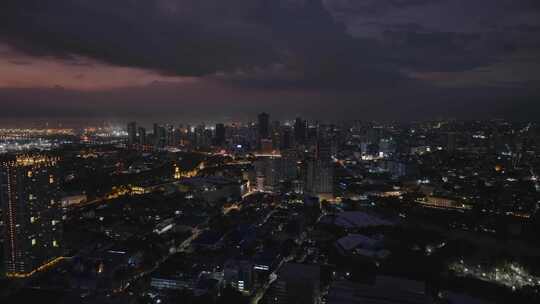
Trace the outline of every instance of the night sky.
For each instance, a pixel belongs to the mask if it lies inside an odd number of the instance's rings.
[[[260,111],[267,111],[279,118],[291,118],[297,115],[320,119],[372,119],[395,120],[432,119],[449,117],[467,119],[501,118],[538,120],[540,109],[540,1],[536,0],[53,0],[1,0],[0,5],[0,119],[73,118],[106,118],[154,120],[245,119]]]

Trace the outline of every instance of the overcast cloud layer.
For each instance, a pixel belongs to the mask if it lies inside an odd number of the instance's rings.
[[[381,119],[428,119],[447,116],[464,118],[501,116],[520,119],[540,113],[540,2],[532,0],[200,0],[5,0],[0,3],[0,108],[0,118],[48,116],[109,117],[156,119],[199,118],[245,117],[262,110],[270,111],[280,116],[292,116],[303,113],[314,118]]]

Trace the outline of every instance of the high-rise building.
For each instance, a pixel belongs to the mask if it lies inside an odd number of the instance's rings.
[[[270,118],[269,114],[262,112],[264,113],[259,114],[258,117],[258,133],[259,139],[266,139],[270,138],[270,129],[269,118]]]
[[[254,162],[255,174],[258,179],[258,190],[274,192],[279,190],[281,182],[294,180],[298,175],[295,152],[286,150],[281,157],[267,156],[260,158]]]
[[[128,145],[132,146],[136,144],[137,144],[137,126],[136,122],[130,122],[127,127],[128,137]]]
[[[203,124],[196,126],[194,130],[194,136],[195,142],[198,147],[206,147],[207,144],[205,136],[205,125]]]
[[[281,131],[280,148],[282,150],[292,149],[292,141],[293,140],[292,135],[292,131],[290,127],[288,126],[284,126]]]
[[[62,253],[62,211],[59,196],[59,189],[58,158],[42,155],[20,155],[2,162],[0,178],[0,199],[4,212],[4,241],[6,276],[14,278],[23,278],[28,277],[60,260]]]
[[[166,146],[167,142],[167,132],[166,128],[155,123],[154,123],[153,127],[153,131],[154,147],[157,148],[163,148]]]
[[[318,160],[325,162],[331,162],[332,160],[332,149],[331,144],[327,141],[322,139],[317,141],[315,158]]]
[[[279,159],[272,157],[265,157],[261,158],[254,162],[255,171],[257,178],[257,189],[260,191],[275,191],[279,185],[280,180]]]
[[[159,128],[160,126],[156,123],[154,123],[153,126],[153,133],[154,139],[156,138],[158,133],[159,133]]]
[[[272,123],[271,134],[271,138],[273,147],[275,150],[279,150],[281,145],[281,126],[279,121],[275,121]]]
[[[254,283],[254,273],[253,268],[254,266],[252,262],[245,260],[230,260],[225,263],[224,268],[224,280],[226,284],[241,292],[245,294],[249,294],[252,292]]]
[[[175,135],[174,137],[175,130],[173,126],[171,125],[167,125],[165,128],[165,133],[166,131],[165,137],[165,141],[167,146],[174,146],[178,143],[176,142],[175,141]]]
[[[381,138],[378,145],[379,147],[379,156],[382,157],[386,157],[390,156],[395,152],[396,148],[396,144],[394,139],[392,138]]]
[[[215,143],[217,146],[221,146],[224,145],[226,138],[225,125],[221,123],[217,123],[215,127]]]
[[[309,160],[307,165],[306,180],[306,191],[310,194],[325,199],[333,197],[333,181],[334,171],[333,164],[328,162],[324,162],[316,159]]]
[[[306,181],[306,191],[312,195],[317,196],[324,199],[333,197],[334,171],[334,166],[332,160],[332,152],[331,145],[319,137],[316,148],[315,157],[307,162]]]
[[[147,143],[146,134],[146,129],[143,127],[139,127],[138,130],[138,140],[139,144],[144,145]]]
[[[292,181],[298,177],[298,169],[297,164],[298,158],[297,151],[291,149],[287,150],[281,150],[280,169],[280,175],[282,180],[287,181]]]
[[[173,146],[177,146],[182,145],[183,136],[183,132],[181,127],[177,128],[174,128],[172,138],[172,144]]]
[[[266,154],[270,154],[274,153],[274,147],[273,143],[271,139],[266,139],[262,138],[264,139],[260,139],[260,144],[259,142],[260,149],[259,149],[261,153]]]
[[[299,117],[297,117],[294,126],[294,138],[296,143],[299,144],[305,144],[306,142],[307,131],[306,128],[306,121],[303,120]]]

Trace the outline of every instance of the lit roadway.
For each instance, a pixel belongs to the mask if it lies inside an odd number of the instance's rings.
[[[265,284],[262,288],[258,289],[255,295],[251,298],[250,303],[251,304],[258,304],[258,303],[262,298],[272,283],[277,279],[277,275],[275,273],[277,270],[276,271],[271,273],[269,277],[270,278]],[[281,262],[279,266],[280,268],[281,266]]]
[[[185,252],[191,245],[192,241],[196,239],[205,229],[194,228],[193,234],[179,245],[174,252],[170,252],[159,260],[153,267],[132,277],[133,278],[129,279],[123,288],[113,291],[116,292],[121,292],[126,290],[133,283],[158,269],[158,268],[172,256],[176,253],[181,252]],[[203,225],[209,221],[207,220]]]
[[[114,291],[119,292],[123,291],[129,287],[136,281],[150,274],[156,270],[165,262],[172,256],[176,253],[181,252],[185,252],[190,248],[192,241],[199,237],[201,233],[207,229],[201,229],[197,227],[193,229],[193,234],[179,245],[174,252],[170,252],[159,260],[153,267],[147,270],[136,275],[130,279],[128,281],[122,289]],[[233,210],[237,210],[241,208],[241,202],[239,202],[234,204],[227,208],[223,208],[223,213],[226,214]],[[199,225],[199,227],[203,227],[209,222],[209,218],[207,220]]]
[[[254,296],[250,299],[250,304],[256,304],[260,301],[271,285],[278,277],[278,275],[277,274],[283,265],[283,264],[288,262],[294,259],[293,255],[290,256],[282,259],[274,271],[269,275],[269,279],[265,284],[264,286],[258,289]]]
[[[114,292],[123,292],[138,280],[150,274],[155,271],[165,262],[172,256],[176,253],[181,252],[185,252],[190,248],[192,241],[199,237],[201,233],[207,229],[201,229],[197,227],[193,229],[193,234],[179,245],[174,252],[170,252],[155,263],[153,267],[134,276],[126,282],[125,286],[120,289],[114,290]],[[283,259],[278,266],[271,276],[271,279],[266,283],[264,287],[260,289],[257,293],[252,299],[252,303],[257,303],[262,297],[268,288],[271,284],[277,277],[275,274],[279,269],[282,265],[286,259]],[[241,202],[237,202],[229,207],[223,209],[223,213],[226,214],[232,210],[236,210],[241,208]],[[265,218],[262,223],[264,224],[270,217],[275,211],[271,211]],[[209,218],[207,220],[199,225],[199,227],[203,227],[209,222]]]
[[[294,259],[294,254],[291,254],[291,255],[282,259],[276,268],[269,276],[269,280],[265,283],[263,287],[259,288],[255,294],[250,300],[250,304],[256,304],[260,301],[271,285],[278,277],[277,273],[278,273],[283,264],[290,261]],[[268,221],[268,220],[271,216],[273,214],[278,211],[273,210],[266,216],[261,225],[262,225]]]
[[[241,205],[239,203],[235,203],[230,206],[226,207],[223,208],[223,214],[225,215],[234,210],[239,210],[241,209]]]

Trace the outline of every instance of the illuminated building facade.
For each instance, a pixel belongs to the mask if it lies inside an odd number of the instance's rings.
[[[307,192],[314,196],[326,199],[333,197],[334,171],[334,166],[332,160],[331,147],[323,141],[318,141],[315,158],[308,161],[306,176],[306,184]]]
[[[4,240],[6,274],[8,277],[21,278],[28,277],[60,260],[62,253],[62,211],[59,196],[59,178],[57,162],[57,158],[41,155],[21,155],[1,163],[0,198],[4,211]]]
[[[253,263],[245,260],[231,260],[225,263],[223,274],[224,272],[224,280],[226,284],[241,292],[245,294],[251,294],[253,288],[254,282],[254,267]]]
[[[158,149],[163,148],[166,146],[167,142],[167,129],[164,127],[155,123],[153,125],[153,130],[154,148]]]
[[[308,161],[307,169],[306,184],[307,192],[314,196],[318,196],[322,198],[331,198],[333,195],[333,185],[334,171],[333,164],[329,162],[325,162],[317,159],[313,159]]]
[[[137,126],[136,122],[130,122],[127,127],[128,137],[128,145],[132,146],[136,144],[137,144]]]

